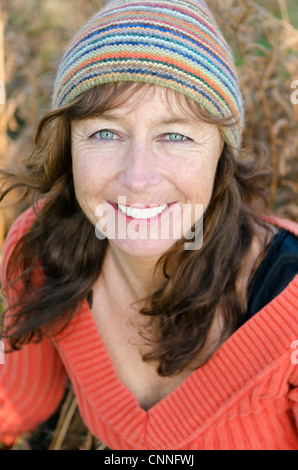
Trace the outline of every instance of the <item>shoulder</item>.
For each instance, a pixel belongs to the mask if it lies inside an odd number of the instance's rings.
[[[42,199],[32,206],[31,206],[21,213],[13,223],[10,228],[6,237],[6,240],[10,238],[14,238],[16,236],[23,235],[28,232],[33,223],[36,219],[38,214],[42,208],[46,201],[46,199]]]
[[[278,218],[272,216],[265,219],[269,223],[276,225],[279,229],[268,246],[267,254],[266,255],[254,276],[249,289],[249,295],[247,309],[246,320],[259,311],[268,304],[275,298],[281,294],[279,301],[286,299],[288,292],[295,287],[298,279],[298,224],[287,219]],[[291,286],[290,290],[287,288]]]
[[[274,265],[280,269],[286,270],[298,274],[298,224],[291,220],[274,217],[270,219],[279,229],[273,238],[268,248],[270,248],[266,256],[267,264]]]
[[[279,217],[274,215],[269,215],[267,214],[262,216],[263,220],[267,222],[280,228],[282,228],[288,231],[297,237],[298,237],[298,223],[293,221],[289,219]]]
[[[267,255],[263,263],[263,269],[273,268],[271,272],[275,271],[280,272],[282,281],[283,274],[287,275],[293,278],[298,272],[298,224],[291,220],[274,217],[270,218],[270,223],[274,223],[279,229],[269,244],[267,251]]]
[[[18,217],[13,223],[10,228],[5,239],[1,252],[1,281],[5,280],[4,279],[4,274],[6,270],[8,262],[18,242],[30,229],[36,219],[38,213],[44,204],[45,200],[43,199],[34,206],[30,207],[21,214]]]

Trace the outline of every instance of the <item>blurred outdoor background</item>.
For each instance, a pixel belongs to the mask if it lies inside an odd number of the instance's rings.
[[[298,78],[298,0],[227,0],[223,1],[209,0],[209,4],[234,52],[247,108],[247,123],[246,140],[256,152],[268,152],[275,170],[271,185],[272,208],[278,214],[298,221],[297,197],[298,193],[298,134],[297,130],[298,116],[298,93],[291,87]],[[0,160],[13,161],[20,162],[24,156],[32,151],[35,132],[39,118],[50,109],[50,105],[53,82],[59,61],[69,40],[81,25],[104,4],[104,0],[1,0],[0,43],[0,81],[5,82],[6,104],[0,106]],[[15,216],[25,209],[24,205],[5,209],[2,202],[0,212],[0,250],[5,235]]]
[[[234,52],[247,110],[247,125],[245,139],[250,148],[258,154],[265,152],[270,156],[274,170],[270,188],[272,210],[280,216],[290,218],[298,222],[298,23],[298,0],[207,0]],[[8,161],[21,162],[25,155],[32,151],[36,127],[41,116],[50,110],[50,106],[53,82],[59,61],[68,42],[80,26],[106,2],[101,0],[0,0],[0,151],[1,167]],[[91,437],[78,420],[75,399],[71,395],[60,419],[59,430],[51,434],[52,447],[61,448],[91,448],[94,444]],[[26,203],[15,207],[6,207],[5,201],[0,206],[0,252],[7,231],[15,217],[26,208]],[[3,81],[6,87],[1,87]]]

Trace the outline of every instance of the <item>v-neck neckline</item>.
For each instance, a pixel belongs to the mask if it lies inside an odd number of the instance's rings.
[[[298,275],[283,292],[230,336],[213,355],[206,364],[192,372],[181,384],[147,411],[142,408],[134,395],[121,381],[117,374],[97,328],[86,299],[80,313],[68,326],[66,331],[60,335],[58,346],[60,342],[70,375],[76,377],[92,404],[92,408],[119,434],[134,443],[147,442],[153,448],[174,448],[190,438],[192,434],[210,424],[210,419],[215,420],[220,416],[222,408],[226,409],[228,401],[231,405],[250,385],[255,384],[256,374],[261,379],[263,373],[280,359],[281,351],[290,356],[291,352],[290,347],[297,322],[297,309]]]
[[[84,299],[80,312],[72,320],[64,331],[59,336],[56,343],[64,360],[69,376],[79,383],[80,395],[84,394],[90,403],[95,414],[136,449],[145,445],[149,448],[162,449],[172,449],[181,448],[193,435],[203,431],[211,422],[220,418],[221,413],[251,387],[256,384],[256,380],[262,380],[262,376],[287,354],[291,355],[290,345],[297,335],[297,310],[298,276],[296,276],[286,289],[232,334],[203,366],[195,370],[179,385],[165,397],[148,410],[142,408],[137,399],[118,377],[112,361],[103,342],[86,299]]]

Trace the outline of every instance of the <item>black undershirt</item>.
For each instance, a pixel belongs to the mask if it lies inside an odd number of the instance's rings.
[[[249,319],[282,292],[293,279],[298,272],[298,237],[284,229],[280,229],[273,239],[269,250],[254,276],[250,284],[248,291],[248,301],[247,310],[239,326],[243,325]]]

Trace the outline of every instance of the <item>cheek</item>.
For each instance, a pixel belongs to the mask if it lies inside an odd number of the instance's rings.
[[[82,159],[76,154],[75,158],[73,158],[73,176],[75,195],[76,199],[82,210],[94,226],[97,222],[96,213],[96,208],[105,198],[104,196],[105,190],[110,180],[110,175],[105,172],[103,165],[98,162],[98,160],[91,158],[90,154],[86,160],[86,153]]]
[[[215,169],[208,167],[207,169],[199,179],[200,183],[200,187],[198,187],[198,191],[203,201],[203,203],[206,207],[209,204],[213,190],[216,169]]]
[[[104,165],[103,161],[90,152],[91,153],[85,152],[82,154],[76,154],[73,159],[73,175],[75,190],[77,194],[98,194],[105,186],[111,178],[111,170],[108,165]]]
[[[179,181],[180,191],[182,191],[186,197],[188,203],[192,203],[203,204],[205,208],[209,204],[213,189],[216,170],[216,165],[210,161],[202,159],[202,160],[194,162],[193,165],[187,168],[185,166],[179,173]]]
[[[76,192],[83,193],[88,192],[93,189],[94,185],[96,185],[96,177],[97,171],[91,171],[91,166],[79,160],[76,160],[73,165],[73,174],[74,184]]]

